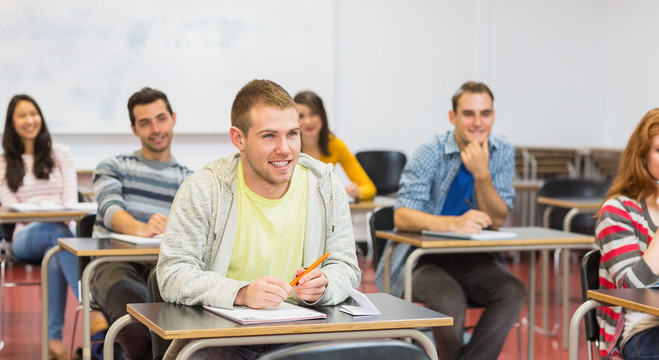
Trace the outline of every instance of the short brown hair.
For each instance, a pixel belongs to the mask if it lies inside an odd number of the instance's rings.
[[[452,98],[452,107],[454,112],[457,112],[458,102],[460,98],[465,92],[474,93],[487,93],[490,97],[493,103],[494,101],[494,97],[492,92],[487,85],[481,82],[468,81],[461,86],[455,93]]]
[[[160,99],[163,100],[170,115],[173,115],[173,111],[168,99],[166,95],[161,91],[147,87],[145,87],[135,93],[129,98],[127,106],[129,112],[129,116],[132,126],[135,126],[135,122],[136,120],[133,111],[134,107],[138,105],[147,105],[152,103]]]
[[[252,123],[250,116],[250,111],[254,108],[260,106],[269,106],[276,107],[280,109],[296,108],[295,103],[289,93],[282,87],[273,81],[267,80],[260,80],[256,79],[249,82],[240,89],[233,102],[231,110],[231,125],[236,127],[241,130],[246,138]]]

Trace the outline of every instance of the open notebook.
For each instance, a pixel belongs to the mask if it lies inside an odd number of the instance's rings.
[[[260,309],[253,309],[243,306],[236,306],[232,309],[226,309],[208,306],[204,306],[205,309],[216,314],[227,318],[241,324],[253,324],[279,322],[294,321],[314,319],[324,319],[328,316],[326,314],[313,309],[286,302],[282,302],[279,306]]]
[[[482,230],[477,233],[462,233],[443,231],[437,231],[423,230],[421,234],[427,235],[450,238],[458,239],[481,240],[492,240],[509,239],[513,239],[517,237],[516,233],[511,232],[507,232],[487,230]]]
[[[152,237],[143,237],[123,234],[111,233],[109,238],[129,243],[136,245],[160,245],[162,239],[162,235],[156,235]]]

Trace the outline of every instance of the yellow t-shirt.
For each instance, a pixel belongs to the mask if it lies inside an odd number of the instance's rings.
[[[331,155],[327,156],[322,154],[319,158],[320,161],[333,164],[340,163],[346,174],[350,180],[358,185],[359,189],[359,200],[368,200],[373,198],[376,194],[376,187],[356,158],[342,141],[331,134],[329,137],[328,149]]]
[[[267,199],[258,195],[248,188],[244,181],[242,161],[238,168],[237,193],[238,228],[227,274],[228,278],[245,281],[252,281],[262,276],[273,276],[286,281],[293,280],[297,269],[302,266],[307,213],[308,183],[308,169],[298,164],[294,170],[289,189],[281,199]]]

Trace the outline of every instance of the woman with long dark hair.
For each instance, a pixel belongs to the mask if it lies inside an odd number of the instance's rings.
[[[352,183],[345,187],[348,195],[356,199],[365,200],[373,198],[376,193],[376,187],[366,173],[353,154],[348,150],[347,146],[330,132],[326,112],[321,98],[312,91],[304,91],[297,94],[294,98],[298,108],[300,122],[302,146],[301,151],[323,162],[335,164],[339,162]]]
[[[656,235],[659,222],[659,108],[648,112],[641,120],[632,134],[627,145],[622,154],[617,175],[607,195],[607,199],[601,209],[595,231],[601,250],[599,277],[600,288],[642,288],[659,281],[659,240]],[[600,332],[599,350],[603,359],[623,358],[628,360],[641,359],[659,359],[659,347],[656,340],[659,335],[659,317],[629,310],[624,311],[619,307],[605,307],[596,309]]]
[[[2,144],[5,153],[0,157],[0,204],[6,208],[18,203],[37,203],[51,202],[66,204],[77,202],[77,177],[73,164],[69,148],[60,144],[53,144],[40,108],[34,99],[27,95],[16,95],[10,101],[7,112]],[[49,358],[59,360],[68,359],[68,352],[62,343],[62,329],[68,289],[67,283],[78,297],[78,268],[77,257],[69,252],[60,252],[50,261],[48,294],[49,308]],[[48,250],[57,244],[57,239],[63,237],[72,237],[73,234],[65,222],[51,223],[32,222],[28,224],[17,224],[13,237],[12,247],[13,253],[20,261],[39,262]]]

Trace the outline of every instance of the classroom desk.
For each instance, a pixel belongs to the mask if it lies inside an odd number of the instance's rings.
[[[352,316],[339,311],[339,306],[314,307],[318,310],[327,314],[327,319],[264,324],[242,325],[206,311],[201,307],[193,307],[169,303],[157,303],[131,304],[127,306],[128,314],[116,321],[109,329],[105,339],[104,352],[104,359],[113,359],[113,344],[117,333],[125,326],[134,322],[141,322],[163,339],[197,339],[184,347],[176,359],[186,359],[197,350],[207,347],[302,342],[361,339],[410,337],[418,341],[432,359],[437,359],[436,349],[431,340],[416,328],[420,327],[453,326],[453,319],[448,316],[386,294],[366,294],[370,301],[381,311],[382,315],[370,316]]]
[[[75,210],[42,211],[30,212],[22,212],[14,211],[6,207],[0,207],[0,224],[24,223],[36,221],[43,222],[56,222],[78,220],[80,217],[89,213],[89,211]]]
[[[543,213],[543,226],[549,229],[550,216],[552,211],[556,208],[560,208],[569,209],[563,220],[563,230],[569,232],[573,218],[580,213],[594,213],[598,211],[604,201],[604,198],[562,197],[552,197],[540,196],[536,199],[538,204],[547,205]],[[561,251],[561,249],[557,249],[555,260],[555,269],[559,268],[558,263],[562,263],[562,276],[568,276],[567,271],[569,271],[569,250]],[[541,269],[543,270],[542,285],[543,294],[548,293],[548,284],[546,275],[549,255],[547,251],[543,251]],[[543,321],[545,333],[547,331],[547,321],[548,298],[543,295],[543,303],[544,315]],[[566,348],[568,344],[567,332],[563,331],[563,347]],[[563,320],[563,324],[568,323],[568,316],[564,313]],[[565,286],[556,294],[570,291]],[[567,297],[563,295],[563,300]],[[567,306],[565,302],[563,306]]]
[[[394,244],[399,243],[406,243],[417,247],[408,257],[404,267],[404,300],[412,301],[412,271],[419,257],[429,254],[488,252],[511,251],[531,251],[529,270],[529,313],[528,360],[533,359],[534,341],[533,331],[535,322],[535,252],[541,250],[566,249],[575,248],[582,249],[586,247],[591,248],[595,246],[594,237],[585,235],[538,227],[502,227],[500,231],[513,232],[517,234],[517,238],[504,240],[457,240],[425,235],[418,233],[395,231],[376,231],[377,236],[392,240]],[[385,273],[385,292],[390,292],[391,266],[391,258],[392,246],[386,246],[383,257]],[[565,305],[564,310],[565,318],[569,317],[569,309]],[[564,292],[564,301],[568,305],[568,293]],[[569,276],[564,276],[563,282],[569,284]]]
[[[0,207],[0,224],[4,224],[27,223],[36,221],[41,222],[60,222],[76,220],[85,215],[90,211],[74,210],[42,211],[28,212],[21,212],[12,210],[7,207]],[[47,266],[41,268],[42,294],[47,294],[47,279],[44,284],[44,273],[47,273]],[[42,342],[42,358],[47,359],[48,352],[47,341]],[[46,334],[46,340],[48,339],[47,330],[48,330],[47,323],[42,321],[42,340],[43,338],[43,334]],[[45,354],[44,356],[43,349],[45,349]]]
[[[585,302],[575,311],[570,322],[569,333],[569,359],[574,360],[578,359],[578,348],[579,324],[587,312],[598,307],[621,306],[633,310],[657,316],[659,316],[659,289],[654,289],[643,288],[639,289],[612,289],[588,290],[587,295],[589,300]]]
[[[537,204],[547,205],[543,213],[543,226],[548,228],[550,215],[554,208],[558,207],[568,209],[570,209],[563,219],[563,231],[570,231],[570,225],[574,216],[580,213],[587,212],[596,212],[601,206],[604,201],[604,198],[593,198],[571,197],[550,197],[541,196],[537,197]]]
[[[349,206],[351,211],[351,212],[358,211],[362,211],[369,212],[373,210],[378,207],[385,206],[393,206],[395,203],[395,198],[391,197],[383,196],[377,196],[373,199],[356,202],[350,202]]]
[[[85,268],[82,275],[80,291],[82,307],[83,351],[83,359],[87,360],[91,358],[90,310],[90,301],[89,297],[91,277],[95,268],[102,263],[126,261],[157,261],[160,247],[150,246],[139,246],[111,239],[79,238],[62,238],[58,240],[58,245],[49,250],[43,258],[41,268],[42,290],[42,360],[48,360],[48,265],[52,257],[60,251],[68,251],[79,257],[94,257]]]
[[[369,263],[373,259],[373,241],[368,227],[368,223],[372,211],[379,207],[386,206],[393,206],[395,203],[395,198],[386,196],[376,196],[375,199],[356,202],[352,202],[349,204],[353,226],[354,233],[356,241],[361,242],[360,240],[366,240],[367,248],[367,252],[366,256]]]

